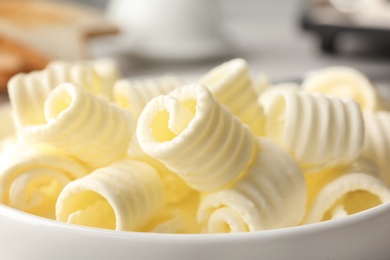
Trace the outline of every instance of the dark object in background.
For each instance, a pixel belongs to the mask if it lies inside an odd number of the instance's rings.
[[[340,48],[338,40],[341,35],[358,35],[361,39],[366,38],[374,42],[378,42],[390,48],[390,1],[382,0],[372,0],[369,6],[364,5],[370,2],[362,0],[351,1],[343,0],[316,0],[314,1],[307,1],[302,16],[301,25],[303,29],[317,33],[320,39],[320,46],[323,52],[332,53],[337,52]],[[349,4],[343,10],[336,4],[337,2]],[[381,6],[372,5],[373,2],[381,3]]]

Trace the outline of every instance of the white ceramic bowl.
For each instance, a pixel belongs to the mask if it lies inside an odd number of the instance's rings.
[[[161,234],[113,231],[72,225],[42,218],[19,211],[0,204],[0,260],[125,260],[129,259],[142,260],[182,260],[200,259],[204,260],[291,259],[317,259],[364,260],[371,259],[380,260],[390,259],[390,202],[363,212],[341,219],[302,226],[282,229],[249,233],[201,235],[197,234],[191,235]],[[9,106],[0,106],[0,138],[13,131],[9,112]]]
[[[104,260],[109,259],[122,260],[129,259],[144,260],[200,259],[204,260],[289,259],[317,259],[364,260],[371,259],[380,260],[390,259],[390,203],[342,219],[296,227],[258,232],[233,234],[193,235],[160,234],[114,231],[84,227],[62,223],[27,214],[5,206],[0,206],[0,259],[9,260]]]

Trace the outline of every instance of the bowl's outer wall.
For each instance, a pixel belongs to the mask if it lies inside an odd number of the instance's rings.
[[[44,219],[34,216],[0,205],[0,260],[12,260],[125,260],[129,259],[162,260],[180,259],[187,260],[198,259],[207,260],[292,259],[316,259],[365,260],[369,259],[380,260],[390,259],[390,203],[343,220],[338,220],[304,226],[285,229],[240,234],[214,235],[173,235],[109,231],[75,226]]]

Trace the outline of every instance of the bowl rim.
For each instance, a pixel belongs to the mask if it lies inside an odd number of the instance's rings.
[[[17,222],[36,226],[42,228],[46,227],[51,228],[65,229],[69,232],[80,232],[86,234],[108,237],[114,237],[120,239],[138,239],[151,241],[156,240],[160,241],[162,239],[170,241],[175,240],[175,241],[192,242],[200,241],[205,242],[230,241],[235,241],[245,239],[257,239],[259,240],[283,237],[284,238],[292,237],[304,234],[321,232],[327,230],[340,229],[349,226],[358,225],[362,222],[369,221],[375,217],[387,214],[390,218],[390,202],[388,202],[369,209],[342,218],[302,225],[275,229],[237,233],[211,234],[186,234],[158,233],[131,231],[124,231],[104,229],[71,224],[38,216],[18,210],[0,203],[0,217],[7,217]]]

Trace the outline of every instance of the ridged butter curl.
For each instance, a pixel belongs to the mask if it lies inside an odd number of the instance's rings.
[[[114,86],[114,102],[123,108],[130,110],[133,114],[136,119],[137,119],[148,102],[152,99],[160,95],[165,95],[178,87],[182,86],[182,82],[177,78],[173,76],[166,75],[156,79],[144,79],[134,80],[122,79],[116,82]]]
[[[268,102],[268,106],[265,108],[266,118],[266,136],[282,147],[297,159],[301,166],[307,170],[346,164],[350,163],[359,156],[363,148],[364,136],[364,126],[362,114],[359,105],[351,99],[345,99],[333,98],[318,94],[312,94],[287,91],[278,93]]]
[[[332,169],[328,169],[314,174],[306,174],[306,178],[310,195],[310,199],[308,205],[308,209],[305,218],[304,223],[311,223],[345,217],[390,201],[390,189],[379,177],[379,171],[375,164],[368,160],[360,158],[349,165]]]
[[[43,142],[47,143],[62,150],[83,162],[92,168],[96,168],[104,166],[124,157],[135,127],[131,113],[113,105],[102,99],[88,93],[80,87],[67,83],[63,83],[50,93],[45,103],[45,124],[34,125],[30,125],[23,128],[23,137],[30,142],[36,143]]]
[[[50,92],[60,84],[63,83],[71,83],[83,88],[88,92],[97,95],[101,94],[101,83],[98,76],[92,67],[86,65],[61,63],[43,70],[24,74],[18,74],[11,79],[8,84],[9,95],[13,110],[15,121],[18,127],[25,125],[37,124],[41,124],[45,122],[44,108],[44,104]]]
[[[88,169],[78,161],[68,156],[63,152],[43,144],[36,144],[16,143],[12,146],[10,146],[0,155],[0,203],[37,215],[49,218],[55,218],[55,203],[58,195],[65,185],[74,180],[83,177],[89,173]]]
[[[363,111],[376,111],[381,109],[382,107],[381,101],[377,91],[368,78],[361,72],[353,68],[340,66],[335,66],[316,70],[309,73],[302,83],[302,87],[305,91],[313,93],[319,93],[334,96],[354,99],[360,106]]]
[[[378,112],[368,112],[364,113],[365,131],[365,140],[363,149],[362,156],[371,160],[376,163],[379,167],[381,171],[381,178],[390,186],[390,122],[390,112],[384,111]]]
[[[125,159],[96,170],[87,176],[70,183],[64,188],[58,198],[56,206],[56,212],[57,220],[74,224],[119,230],[134,231],[140,230],[145,224],[160,212],[164,204],[164,194],[163,185],[157,171],[152,167],[144,163]]]
[[[175,90],[168,95],[157,97],[149,102],[141,114],[137,127],[137,137],[140,145],[146,154],[160,161],[186,181],[189,186],[196,190],[203,191],[210,191],[222,188],[237,179],[251,161],[255,148],[254,136],[248,127],[244,125],[224,106],[219,103],[208,89],[201,84],[190,84]]]
[[[306,198],[306,185],[303,173],[294,159],[280,148],[268,140],[258,138],[258,149],[254,161],[241,179],[227,189],[208,194],[202,200],[198,210],[198,220],[202,225],[205,233],[228,233],[254,231],[293,226],[299,224],[303,217],[305,212]]]
[[[239,117],[241,121],[249,126],[255,135],[263,135],[263,119],[264,121],[263,109],[257,101],[257,94],[250,79],[248,65],[244,59],[234,59],[233,60],[226,62],[210,71],[202,77],[199,81],[209,88],[218,101],[229,108],[233,114]]]

